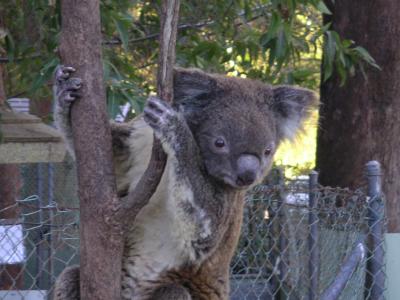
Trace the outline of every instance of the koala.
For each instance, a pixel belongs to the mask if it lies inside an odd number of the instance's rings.
[[[154,133],[160,140],[168,158],[166,167],[156,191],[148,203],[140,212],[125,233],[122,272],[121,298],[138,300],[177,299],[187,300],[194,299],[221,300],[229,298],[229,268],[240,234],[245,193],[251,187],[262,180],[271,167],[274,153],[281,142],[294,137],[316,104],[316,95],[310,90],[288,86],[272,86],[253,80],[206,73],[200,70],[176,68],[174,72],[174,99],[172,105],[156,97],[149,97],[142,115],[127,123],[111,123],[115,171],[118,191],[120,198],[133,190],[147,166],[150,157]],[[56,71],[55,86],[56,104],[55,119],[69,146],[73,151],[69,115],[69,108],[79,96],[80,79],[71,78],[72,68],[60,66]],[[56,283],[54,299],[79,299],[79,267],[69,267],[61,274]]]

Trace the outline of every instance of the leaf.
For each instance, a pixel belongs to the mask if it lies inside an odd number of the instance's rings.
[[[323,26],[318,30],[311,36],[310,41],[311,43],[315,43],[316,40],[322,35],[326,33],[326,31],[328,31],[331,26],[331,24],[330,22],[328,23]]]
[[[110,73],[110,65],[108,63],[105,59],[102,60],[103,70],[103,75],[106,81],[107,80],[109,80],[107,79],[111,76]]]
[[[282,58],[285,56],[287,43],[286,35],[286,31],[284,30],[284,26],[281,26],[278,31],[277,33],[276,48],[276,57],[278,58]]]
[[[339,75],[340,79],[341,79],[340,84],[341,87],[344,86],[345,83],[347,79],[347,73],[345,67],[341,64],[337,64],[336,67],[336,69]]]
[[[116,101],[115,92],[112,88],[108,88],[107,91],[107,105],[108,115],[113,119],[114,119],[117,113],[117,106]]]
[[[333,36],[333,31],[327,31],[324,46],[323,70],[324,74],[324,81],[328,80],[331,76],[333,71],[333,65],[335,57],[336,51],[336,47],[335,40]]]
[[[271,17],[271,20],[268,29],[268,31],[261,36],[260,40],[260,44],[265,47],[271,40],[277,36],[277,32],[281,25],[282,21],[281,17],[278,14],[274,13],[273,13]]]
[[[342,43],[342,47],[347,48],[348,48],[354,44],[354,41],[353,40],[345,39],[343,41],[342,39],[341,45]]]
[[[298,70],[294,70],[292,73],[293,78],[297,81],[303,81],[307,79],[307,78],[315,73],[315,71],[311,69],[296,69]]]
[[[360,46],[358,46],[353,49],[353,50],[357,52],[363,60],[367,62],[370,65],[380,70],[381,70],[380,66],[377,64],[375,60],[369,53],[366,49]]]
[[[122,94],[127,100],[129,102],[136,113],[140,113],[142,109],[137,101],[130,95],[125,91],[122,90],[121,92]]]
[[[320,0],[322,1],[319,1],[316,7],[321,13],[329,15],[332,15],[332,13],[328,8],[324,2],[324,1]]]
[[[108,60],[104,60],[103,63],[104,63],[110,67],[111,67],[111,68],[114,72],[117,77],[118,80],[122,80],[123,77],[115,65]]]
[[[9,34],[9,31],[5,37],[6,48],[6,52],[8,56],[9,62],[13,62],[14,61],[15,53],[15,45],[13,37]]]
[[[339,35],[337,32],[332,30],[333,31],[330,31],[332,38],[333,36],[334,41],[336,44],[336,48],[341,48],[343,47],[340,36]]]
[[[347,66],[347,62],[345,58],[345,56],[343,52],[340,52],[338,55],[338,62],[345,67]]]
[[[119,16],[113,18],[117,30],[122,43],[122,45],[125,51],[128,51],[129,49],[129,35],[128,30],[130,27],[130,22],[127,22],[127,20]]]

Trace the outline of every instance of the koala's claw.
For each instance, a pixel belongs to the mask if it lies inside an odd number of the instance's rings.
[[[145,106],[143,116],[145,122],[153,129],[156,136],[161,142],[164,150],[167,154],[176,157],[182,155],[186,156],[185,151],[193,152],[193,147],[190,146],[196,144],[196,143],[184,118],[180,113],[175,110],[166,102],[156,97],[149,97]]]
[[[70,74],[76,71],[76,69],[72,67],[67,67],[63,65],[59,65],[56,69],[55,74],[55,78],[57,81],[61,81],[66,80],[72,75]]]
[[[82,79],[74,77],[70,77],[72,73],[76,71],[73,67],[68,67],[61,65],[56,68],[55,75],[56,96],[61,106],[67,108],[77,99],[81,96],[79,92],[82,85]]]
[[[145,108],[144,109],[144,119],[154,130],[159,130],[167,124],[170,120],[176,116],[176,112],[166,103],[162,100],[156,97],[151,96],[148,100]]]
[[[80,89],[82,84],[82,80],[79,78],[75,77],[68,79],[66,86],[67,84],[67,90],[74,91],[76,91]]]

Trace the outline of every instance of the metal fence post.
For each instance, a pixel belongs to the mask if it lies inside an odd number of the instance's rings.
[[[52,277],[54,276],[53,251],[54,244],[53,241],[53,231],[54,213],[52,208],[55,202],[54,201],[54,163],[48,163],[48,199],[47,206],[49,207],[48,214],[48,220],[49,218],[47,230],[48,254],[48,269],[49,273],[48,282],[49,286],[51,286],[53,282],[52,281]]]
[[[367,287],[367,294],[369,292],[370,299],[378,300],[384,298],[385,281],[384,266],[384,205],[382,197],[381,184],[381,168],[379,162],[375,161],[371,161],[366,164],[366,169],[368,185],[368,226],[369,230],[368,253],[367,268],[370,278],[366,281]]]
[[[287,298],[286,293],[283,288],[283,283],[287,280],[288,270],[288,248],[287,250],[288,244],[287,237],[285,233],[285,228],[283,223],[285,219],[284,205],[285,199],[285,172],[283,168],[277,169],[277,174],[278,178],[277,183],[279,187],[279,191],[278,214],[279,238],[278,242],[279,244],[280,255],[279,270],[279,280],[281,285],[279,291],[279,295],[278,299],[283,299]]]
[[[318,172],[312,171],[309,175],[309,218],[310,234],[308,240],[309,254],[310,252],[309,261],[309,273],[311,280],[309,288],[309,300],[319,299],[318,298],[319,280],[320,256],[318,244],[319,235],[318,220],[318,216],[316,211],[317,203],[317,193],[316,189],[318,188]]]
[[[38,216],[38,220],[34,220],[42,225],[38,229],[36,239],[37,237],[36,252],[36,269],[37,275],[35,278],[36,286],[41,289],[44,289],[45,284],[45,280],[44,276],[45,276],[43,269],[43,261],[45,261],[45,255],[43,247],[43,222],[45,218],[43,210],[45,193],[44,192],[44,164],[40,162],[37,166],[37,181],[36,190],[38,198],[38,208],[39,212]]]

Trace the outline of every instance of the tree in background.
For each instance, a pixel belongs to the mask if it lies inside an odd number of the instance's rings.
[[[368,161],[374,159],[380,161],[383,167],[383,189],[387,197],[388,226],[389,232],[400,232],[400,203],[398,199],[400,195],[400,155],[399,151],[400,143],[400,79],[399,75],[400,65],[400,21],[398,13],[400,9],[400,2],[395,0],[386,1],[380,0],[368,2],[360,0],[354,1],[332,1],[331,8],[333,15],[326,17],[326,22],[332,22],[332,28],[342,36],[366,47],[371,54],[376,60],[382,71],[369,67],[355,71],[355,76],[348,79],[345,85],[341,87],[340,73],[336,72],[321,85],[321,94],[320,125],[318,133],[317,152],[317,167],[320,171],[321,184],[354,188],[360,186],[364,164]],[[335,51],[335,47],[326,39],[324,57],[328,58],[342,59]]]
[[[342,59],[325,59],[322,68],[327,78],[336,68],[343,80],[361,63],[369,61],[365,50],[338,36],[328,25],[322,26],[321,13],[331,13],[321,0],[243,0],[221,1],[215,0],[203,2],[189,0],[182,3],[177,44],[177,65],[184,67],[198,67],[210,72],[219,72],[237,76],[253,78],[275,84],[296,84],[316,90],[319,90],[323,36],[329,36],[333,47]],[[100,4],[101,12],[104,80],[106,85],[107,109],[110,117],[114,118],[120,111],[120,104],[131,103],[130,117],[141,112],[148,93],[155,91],[155,80],[158,46],[160,1],[102,0]],[[60,1],[39,0],[35,1],[20,0],[10,1],[0,0],[6,14],[6,26],[0,33],[0,46],[4,50],[0,60],[4,65],[6,76],[5,86],[9,97],[30,97],[33,112],[50,121],[51,117],[51,75],[59,61],[57,48],[60,28]],[[297,147],[283,145],[276,157],[278,163],[287,164],[299,163],[313,168],[316,128],[314,122],[306,127],[311,134]]]
[[[212,1],[202,2],[194,1],[184,1],[181,8],[177,46],[177,64],[184,67],[198,67],[208,71],[213,71],[254,78],[273,83],[299,84],[317,90],[319,83],[322,36],[333,33],[328,26],[322,26],[321,13],[330,13],[321,0],[312,0]],[[155,90],[155,69],[157,61],[160,1],[102,0],[101,6],[104,78],[106,83],[109,114],[114,117],[119,111],[119,104],[129,102],[137,113],[142,110],[145,97],[149,92]],[[0,62],[6,63],[5,67],[7,74],[6,87],[8,96],[25,96],[32,99],[49,98],[51,94],[49,87],[52,73],[59,62],[57,50],[60,27],[60,12],[59,1],[37,0],[38,1],[17,0],[15,1],[2,1],[2,5],[7,13],[5,22],[7,26],[2,32],[0,44],[7,54],[0,58]],[[365,60],[364,52],[338,37],[333,42],[338,51],[345,57],[349,56],[348,48],[352,48],[360,60]],[[345,77],[345,73],[356,66],[352,63],[344,65],[339,61],[325,61],[323,69],[332,70],[335,65],[340,67],[341,75]]]

